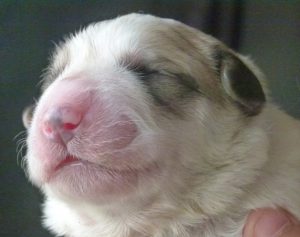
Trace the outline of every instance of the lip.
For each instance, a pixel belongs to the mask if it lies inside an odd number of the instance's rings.
[[[54,172],[52,173],[56,173],[59,172],[64,168],[69,166],[73,166],[77,164],[80,164],[84,166],[90,166],[97,167],[99,170],[107,172],[121,173],[128,172],[127,170],[123,170],[111,169],[107,167],[102,166],[102,165],[91,162],[77,157],[69,154],[58,164],[57,164],[53,170]]]
[[[77,198],[87,198],[91,200],[99,201],[99,197],[104,200],[109,197],[117,197],[121,194],[119,193],[126,194],[134,192],[141,184],[150,180],[149,177],[155,177],[160,173],[160,169],[156,163],[149,163],[143,167],[137,168],[118,169],[117,167],[107,167],[100,164],[88,161],[69,154],[67,154],[63,160],[50,171],[48,171],[48,177],[45,183],[45,188],[53,191],[65,196],[74,198],[75,193]]]
[[[64,167],[64,166],[71,165],[69,164],[81,162],[83,161],[81,160],[80,159],[76,157],[71,155],[67,155],[65,159],[64,159],[56,166],[54,170],[57,171]]]
[[[123,169],[125,170],[120,169],[116,169],[107,167],[85,160],[82,159],[72,155],[68,154],[53,170],[53,174],[49,176],[56,176],[56,174],[61,172],[64,168],[72,167],[73,166],[75,167],[77,164],[82,166],[91,167],[97,168],[97,170],[105,173],[107,173],[123,175],[142,173],[148,173],[154,169],[158,169],[156,164],[150,164],[147,166],[143,168],[137,169],[131,168],[133,169]]]
[[[107,172],[122,175],[127,175],[130,173],[146,173],[153,169],[154,167],[158,168],[153,164],[148,166],[140,169],[123,169],[125,170],[120,169],[116,169],[107,167],[82,159],[70,154],[68,154],[60,163],[56,165],[51,176],[54,176],[65,168],[77,165],[78,164],[89,167],[96,167],[99,171],[103,172]]]

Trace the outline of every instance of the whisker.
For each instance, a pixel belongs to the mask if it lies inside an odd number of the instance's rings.
[[[13,138],[13,141],[16,141],[16,145],[17,161],[17,165],[21,165],[22,167],[22,162],[24,155],[24,151],[26,147],[26,137],[27,131],[25,130],[21,131]]]
[[[24,131],[21,131],[16,135],[13,137],[13,141],[17,140],[20,136],[26,135],[27,131],[26,130],[22,130]]]
[[[18,165],[22,164],[22,162],[24,155],[24,150],[26,147],[26,140],[24,139],[22,140],[20,140],[18,145],[17,148],[17,163]],[[19,162],[21,159],[21,163]]]
[[[21,146],[22,148],[22,146],[26,141],[26,139],[25,138],[21,138],[23,139],[19,139],[17,142],[17,146],[16,149],[17,153],[20,149]]]

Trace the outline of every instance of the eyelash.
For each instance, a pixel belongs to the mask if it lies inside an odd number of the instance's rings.
[[[145,66],[146,65],[141,64],[138,64],[134,65],[128,65],[127,68],[128,70],[134,72],[132,73],[136,73],[139,77],[143,79],[147,78],[152,75],[158,73],[157,71],[153,70],[150,69]]]

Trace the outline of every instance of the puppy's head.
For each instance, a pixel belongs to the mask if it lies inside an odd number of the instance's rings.
[[[53,195],[64,199],[88,200],[94,202],[112,202],[134,196],[150,197],[162,192],[170,194],[190,190],[226,159],[219,154],[231,146],[230,141],[239,130],[257,116],[262,109],[265,101],[265,95],[258,79],[259,75],[247,66],[243,59],[218,41],[198,31],[173,20],[162,19],[147,15],[132,14],[92,25],[70,38],[58,47],[44,80],[42,95],[31,117],[29,112],[24,117],[29,132],[27,162],[29,174],[31,181],[49,195]]]

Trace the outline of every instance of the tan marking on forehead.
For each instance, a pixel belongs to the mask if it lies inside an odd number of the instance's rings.
[[[141,41],[144,46],[144,53],[150,62],[151,66],[157,70],[165,70],[177,74],[186,74],[194,78],[197,82],[202,91],[204,91],[207,96],[218,100],[222,100],[222,93],[217,71],[215,70],[217,62],[214,59],[216,45],[222,45],[218,41],[210,37],[199,31],[195,30],[180,23],[174,24],[166,24],[162,23],[160,26],[154,25],[143,34]]]

